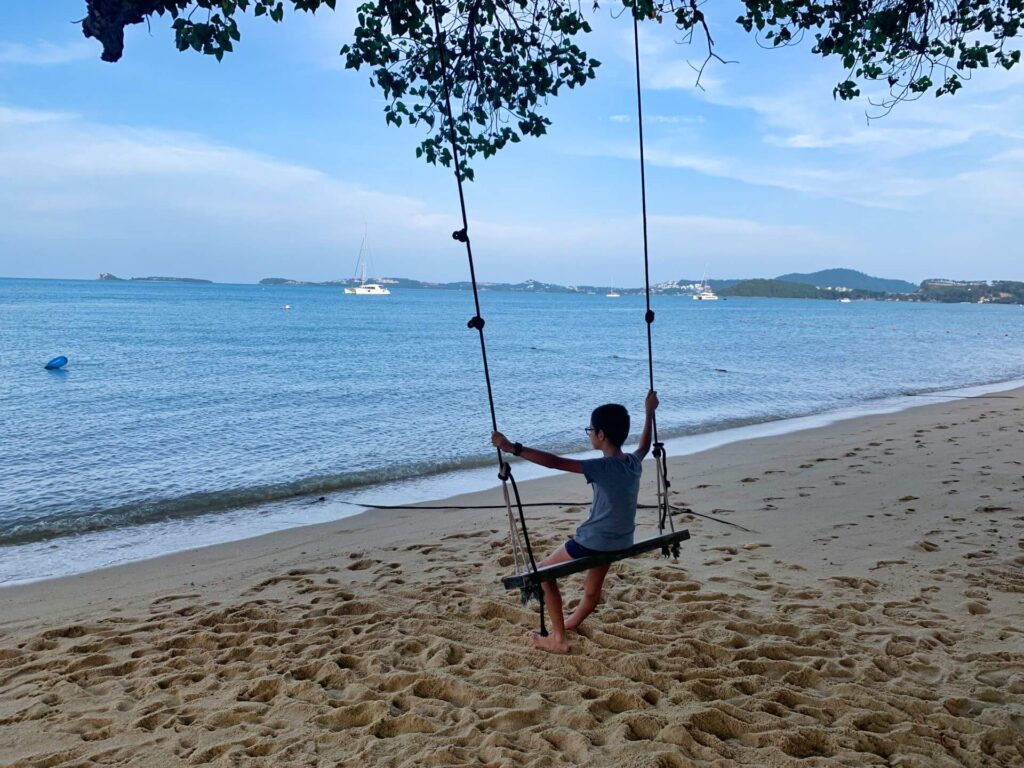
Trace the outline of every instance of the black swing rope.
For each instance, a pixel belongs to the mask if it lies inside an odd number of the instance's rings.
[[[441,32],[439,7],[435,3],[433,17],[444,92],[445,108],[455,176],[457,183],[462,221],[462,229],[452,233],[452,238],[465,244],[467,255],[476,314],[467,322],[467,327],[478,331],[493,432],[498,430],[492,383],[489,370],[484,333],[485,322],[482,316],[474,261],[469,233],[463,179],[451,103],[451,88],[446,54],[445,39]],[[498,478],[504,483],[510,483],[517,507],[524,544],[532,571],[535,575],[538,569],[529,538],[522,501],[509,464],[503,460],[501,449],[496,449],[499,468]],[[538,585],[537,594],[540,606],[540,635],[548,635],[545,624],[543,589]]]
[[[638,25],[638,9],[635,3],[632,9],[634,34],[635,74],[639,141],[641,202],[646,310],[645,315],[648,359],[649,389],[654,390],[653,342],[652,328],[655,318],[655,314],[651,307],[651,297],[649,267],[648,223],[647,212],[644,139]],[[667,455],[663,444],[658,437],[656,413],[652,418],[652,427],[654,444],[653,451],[658,473],[658,503],[659,513],[658,530],[661,535],[667,524],[672,532],[676,531],[669,512],[668,491],[670,484],[668,477]],[[678,558],[679,546],[677,542],[672,549],[672,553]],[[667,546],[662,553],[667,556],[669,554]]]
[[[468,221],[461,165],[455,133],[455,125],[451,102],[451,89],[444,36],[441,31],[439,6],[435,4],[433,18],[444,92],[444,101],[455,176],[457,183],[463,229],[453,232],[452,237],[466,246],[476,314],[467,322],[467,327],[478,331],[493,431],[498,431],[492,384],[488,364],[484,334],[485,321],[482,317],[472,249],[468,231]],[[645,166],[638,29],[638,9],[633,7],[635,65],[640,159],[645,291],[649,389],[654,390],[652,325],[656,316],[651,306]],[[654,448],[653,452],[658,470],[658,492],[659,534],[663,534],[666,524],[675,532],[668,501],[667,456],[663,444],[658,437],[656,416],[652,416]],[[510,466],[502,457],[501,449],[497,449],[500,480],[511,484],[517,507],[525,547],[533,574],[537,575],[538,571],[528,533],[523,504]],[[545,624],[543,591],[538,584],[536,592],[540,605],[540,635],[547,635]],[[671,548],[671,553],[678,558],[679,546],[677,541]],[[662,555],[669,555],[669,545],[664,545]]]

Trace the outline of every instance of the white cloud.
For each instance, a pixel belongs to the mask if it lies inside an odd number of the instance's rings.
[[[43,274],[46,260],[78,265],[71,275],[107,271],[126,275],[186,273],[199,278],[252,280],[271,275],[324,280],[346,275],[365,221],[369,225],[377,266],[386,273],[436,278],[434,254],[450,254],[455,200],[441,208],[412,196],[386,194],[327,175],[317,169],[215,143],[193,135],[93,123],[72,116],[5,108],[0,114],[19,118],[0,122],[0,274]],[[479,253],[498,259],[487,266],[488,280],[518,280],[531,273],[542,279],[566,279],[551,270],[570,254],[585,254],[589,271],[622,267],[621,254],[634,252],[640,237],[640,215],[552,214],[558,223],[545,219],[521,224],[515,211],[500,209],[474,216],[472,234]],[[650,232],[658,279],[688,274],[705,260],[742,251],[779,256],[836,246],[836,240],[809,227],[759,222],[750,218],[651,215]]]
[[[81,254],[103,244],[91,271],[169,271],[184,260],[203,264],[214,278],[266,276],[263,264],[288,263],[298,277],[326,279],[348,273],[348,264],[337,264],[331,255],[351,246],[366,221],[377,237],[378,250],[438,247],[445,237],[436,211],[413,197],[383,193],[331,177],[315,169],[209,142],[197,136],[92,123],[65,114],[58,121],[49,113],[5,108],[0,113],[0,238],[0,274],[40,274],[39,253],[81,264]],[[15,243],[28,243],[36,255],[20,255]]]
[[[686,59],[701,58],[705,48],[679,45],[679,33],[667,24],[641,27],[641,55],[645,89],[675,91],[695,119],[685,134],[656,130],[677,121],[651,118],[652,133],[648,138],[647,158],[650,164],[689,170],[758,187],[780,188],[814,198],[844,200],[866,208],[926,211],[953,204],[952,199],[980,213],[994,208],[948,192],[966,181],[1001,189],[1009,180],[986,160],[1024,145],[1024,97],[1020,93],[1024,70],[979,73],[957,96],[936,99],[931,94],[913,103],[902,104],[887,117],[869,122],[865,114],[868,102],[849,103],[834,101],[831,89],[843,73],[805,49],[759,50],[747,39],[730,43],[730,53],[743,51],[744,63],[727,66],[714,61],[700,91],[694,89],[695,72]],[[632,32],[620,30],[615,45],[622,71],[633,67]],[[615,157],[636,157],[635,149],[598,143],[578,150],[582,153]]]
[[[696,171],[709,176],[730,176],[731,172],[724,161],[709,154],[686,153],[657,145],[645,146],[645,161],[650,164]],[[635,142],[624,143],[604,142],[591,142],[563,146],[565,153],[639,161],[639,149]]]
[[[611,122],[622,123],[629,123],[631,119],[630,116],[623,114],[615,114],[608,117]]]
[[[86,39],[62,44],[40,41],[30,44],[0,41],[0,65],[4,64],[38,66],[50,66],[66,64],[92,58],[99,58],[95,43],[90,44]]]
[[[666,115],[656,114],[649,117],[648,121],[655,124],[671,125],[686,124],[704,124],[705,120],[702,116],[698,115],[692,116]]]
[[[659,26],[645,25],[640,28],[639,45],[642,88],[653,90],[675,90],[694,91],[718,89],[722,84],[715,67],[723,66],[720,61],[704,68],[707,49],[698,45],[679,41],[677,32],[672,25]],[[620,53],[635,66],[635,55],[631,30],[624,33]]]
[[[67,113],[51,112],[36,110],[29,110],[6,107],[0,104],[0,128],[38,124],[56,121],[73,119],[73,116]]]

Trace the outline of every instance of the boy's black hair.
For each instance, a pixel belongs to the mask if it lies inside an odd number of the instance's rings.
[[[619,404],[610,403],[599,406],[593,410],[591,417],[591,426],[598,431],[603,431],[607,439],[617,447],[621,448],[628,435],[630,426],[630,417],[626,408]]]

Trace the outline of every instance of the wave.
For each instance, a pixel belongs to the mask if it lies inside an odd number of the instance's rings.
[[[0,521],[0,547],[37,543],[67,537],[153,523],[192,518],[251,507],[347,491],[355,491],[413,479],[493,466],[494,453],[488,453],[444,461],[424,461],[383,467],[368,471],[319,475],[279,483],[188,494],[176,497],[88,510],[76,513],[64,511],[44,517],[23,517]],[[870,398],[838,399],[809,408],[800,404],[762,403],[766,410],[754,415],[695,420],[688,424],[663,425],[658,434],[661,440],[711,433],[745,426],[825,413],[853,405],[868,405],[873,402],[919,396],[943,396],[937,393],[952,391],[949,386],[913,388],[879,388]],[[580,442],[556,441],[549,439],[543,448],[561,454],[579,454]],[[989,379],[956,385],[956,390],[1020,381],[1020,376],[1010,378]]]
[[[83,534],[99,532],[139,525],[192,518],[249,507],[346,491],[352,491],[415,478],[484,467],[488,465],[488,456],[480,455],[461,460],[425,462],[387,467],[362,472],[321,475],[266,485],[193,493],[176,497],[94,509],[75,513],[66,511],[40,518],[17,518],[0,521],[0,546],[16,546]]]

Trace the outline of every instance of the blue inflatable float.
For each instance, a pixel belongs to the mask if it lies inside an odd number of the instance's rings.
[[[68,358],[65,356],[57,356],[45,364],[45,369],[52,370],[60,369],[68,363]]]

